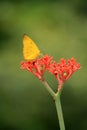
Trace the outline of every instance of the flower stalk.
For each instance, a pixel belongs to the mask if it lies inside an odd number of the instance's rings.
[[[55,93],[51,88],[48,83],[44,80],[42,80],[42,82],[44,85],[46,89],[53,98],[55,98]]]
[[[49,93],[53,98],[55,102],[56,109],[59,122],[60,130],[65,130],[65,126],[64,122],[62,109],[61,104],[60,97],[62,89],[60,88],[62,88],[62,84],[58,85],[58,89],[59,88],[57,92],[55,93],[51,88],[48,83],[44,80],[42,80],[43,83],[45,87]]]
[[[63,115],[61,104],[60,98],[61,92],[61,90],[56,93],[55,104],[57,112],[58,119],[60,128],[60,130],[65,130],[65,127]]]
[[[56,108],[59,121],[60,130],[65,130],[65,126],[64,122],[62,109],[60,99],[60,95],[58,95],[55,101]]]

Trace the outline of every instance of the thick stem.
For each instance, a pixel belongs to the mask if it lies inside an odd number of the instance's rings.
[[[60,99],[61,92],[62,90],[62,85],[64,84],[59,84],[58,87],[58,91],[55,93],[51,88],[47,82],[43,79],[42,81],[45,87],[50,94],[53,98],[55,100],[56,110],[57,110],[57,114],[59,121],[60,130],[65,130],[65,128],[63,116],[61,104]]]
[[[61,104],[60,100],[60,96],[59,91],[56,96],[55,103],[58,117],[59,121],[60,130],[65,130],[65,128],[63,116]]]

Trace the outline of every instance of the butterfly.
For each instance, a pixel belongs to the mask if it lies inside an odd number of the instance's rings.
[[[35,43],[30,37],[25,34],[24,33],[23,40],[23,53],[24,59],[28,61],[32,61],[36,59],[37,59],[38,56],[40,56],[40,51],[36,44]]]

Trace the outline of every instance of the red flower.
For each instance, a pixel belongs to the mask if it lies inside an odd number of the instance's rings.
[[[52,57],[47,55],[43,56],[42,58],[34,60],[35,61],[22,62],[21,64],[21,68],[24,69],[25,69],[32,73],[40,79],[44,79],[43,78],[45,72],[49,67],[52,61]]]
[[[44,78],[44,74],[46,70],[47,70],[56,77],[57,80],[59,85],[58,88],[62,88],[61,87],[65,81],[69,79],[70,77],[76,70],[80,69],[80,64],[76,62],[77,61],[73,58],[66,60],[63,58],[57,63],[54,61],[53,62],[53,57],[46,55],[41,58],[37,59],[33,61],[23,62],[21,64],[21,68],[24,69],[28,70],[30,72],[36,76],[40,79],[43,80]]]
[[[61,59],[59,63],[54,62],[51,64],[49,69],[48,69],[51,74],[52,72],[53,76],[54,74],[57,79],[59,83],[59,84],[63,84],[64,82],[64,81],[68,80],[73,73],[77,70],[80,69],[80,64],[76,62],[77,61],[73,58],[69,59],[67,62],[65,59]]]

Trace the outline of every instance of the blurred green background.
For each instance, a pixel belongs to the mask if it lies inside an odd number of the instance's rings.
[[[0,3],[0,130],[46,130],[51,129],[58,130],[59,128],[56,112],[55,106],[53,101],[51,97],[44,87],[42,83],[38,79],[28,72],[20,69],[20,64],[23,60],[22,49],[22,37],[24,33],[28,34],[38,45],[42,53],[52,55],[57,62],[61,57],[67,58],[76,57],[77,61],[81,63],[81,69],[77,72],[65,83],[61,98],[62,105],[65,122],[66,130],[87,130],[87,87],[86,83],[87,79],[86,72],[87,74],[87,2],[84,0],[70,0],[72,1],[66,0],[67,1],[61,0],[31,0],[33,1],[27,0],[1,0]],[[53,76],[47,73],[46,76],[47,80],[53,89],[56,90],[57,82]]]

